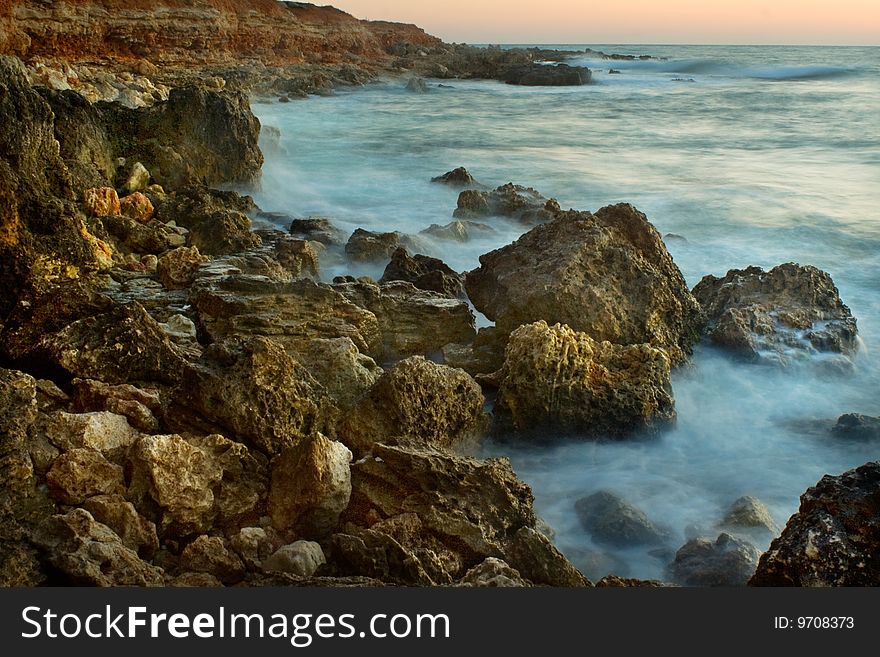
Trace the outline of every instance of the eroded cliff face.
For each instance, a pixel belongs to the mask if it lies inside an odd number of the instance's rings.
[[[268,0],[97,0],[65,0],[60,2],[0,0],[0,53],[13,54],[26,60],[47,57],[78,61],[147,59],[158,64],[218,65],[244,61],[255,61],[270,65],[298,63],[367,63],[386,59],[391,48],[402,42],[428,46],[441,42],[413,25],[361,21],[340,10],[303,3]]]

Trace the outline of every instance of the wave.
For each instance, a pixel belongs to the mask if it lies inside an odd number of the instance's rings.
[[[603,60],[589,59],[583,63],[599,69],[608,67],[635,72],[656,73],[667,73],[683,75],[702,75],[719,77],[742,78],[776,81],[823,80],[842,78],[858,74],[860,69],[845,66],[821,65],[747,65],[716,59],[693,59],[614,61],[608,62]]]

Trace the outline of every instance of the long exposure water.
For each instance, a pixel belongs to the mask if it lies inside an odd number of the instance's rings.
[[[676,233],[687,240],[668,240],[668,247],[691,287],[704,276],[754,264],[768,268],[790,260],[828,270],[857,319],[863,343],[851,374],[830,374],[810,365],[782,368],[739,362],[707,346],[699,346],[691,364],[673,373],[678,419],[677,426],[652,442],[568,442],[532,448],[508,444],[486,444],[484,454],[509,456],[518,475],[533,487],[538,512],[555,531],[555,544],[592,578],[608,573],[660,579],[672,554],[691,535],[718,536],[717,523],[733,500],[748,493],[765,501],[780,527],[797,508],[799,495],[826,473],[836,474],[880,456],[878,443],[836,440],[812,421],[834,419],[846,411],[880,415],[880,48],[840,47],[592,46],[603,51],[655,55],[662,60],[600,61],[581,55],[572,62],[592,67],[595,84],[566,88],[521,88],[488,81],[430,81],[427,95],[407,92],[402,80],[388,80],[301,102],[253,104],[264,125],[280,129],[280,140],[264,130],[266,163],[257,202],[266,211],[331,217],[340,227],[417,233],[432,224],[449,223],[458,192],[428,180],[456,166],[466,166],[479,181],[492,187],[511,181],[533,187],[567,207],[588,210],[623,201],[635,204],[663,234]],[[593,544],[574,513],[574,501],[602,488],[619,493],[670,532],[665,549],[612,550]],[[495,232],[466,243],[430,241],[424,249],[461,271],[477,267],[479,255],[514,240],[525,228],[496,218]],[[325,278],[341,273],[380,275],[382,268],[335,264],[324,268]],[[758,539],[758,547],[765,550],[770,538]]]

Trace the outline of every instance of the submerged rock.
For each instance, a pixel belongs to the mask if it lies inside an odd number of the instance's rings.
[[[426,81],[422,78],[413,76],[409,79],[406,85],[406,90],[412,92],[416,93],[423,94],[428,92],[428,87]]]
[[[742,530],[767,534],[777,535],[780,529],[773,519],[766,505],[756,498],[749,496],[743,496],[735,501],[725,515],[721,525],[733,531]]]
[[[754,586],[880,586],[880,462],[871,462],[838,476],[826,476],[802,495],[799,511],[789,519],[781,535],[772,542],[769,549],[761,558],[757,571],[748,584]]]
[[[418,254],[410,256],[404,247],[399,247],[394,252],[379,282],[380,284],[396,280],[410,282],[417,288],[436,292],[454,298],[464,296],[463,278],[441,260],[427,256]]]
[[[457,187],[465,187],[478,186],[477,182],[465,167],[459,167],[439,176],[432,178],[431,182],[444,184]]]
[[[576,86],[588,84],[592,78],[592,74],[589,68],[577,66],[572,66],[562,63],[550,65],[532,63],[530,64],[508,68],[500,79],[507,84],[529,86]]]
[[[469,219],[496,216],[508,217],[530,225],[552,220],[560,210],[558,202],[553,199],[547,199],[534,189],[508,183],[490,191],[466,190],[461,192],[458,199],[457,209],[453,213],[454,218]]]
[[[754,573],[761,553],[752,544],[723,532],[715,541],[703,538],[693,539],[679,549],[669,569],[674,581],[685,586],[701,586],[716,587],[745,586]]]
[[[759,267],[729,271],[724,277],[706,276],[694,288],[693,292],[709,318],[708,331],[712,343],[752,359],[767,358],[781,363],[821,352],[852,354],[857,348],[857,324],[848,307],[844,305],[830,276],[816,267],[787,263],[766,272]]]
[[[859,440],[880,440],[880,417],[874,417],[861,414],[852,413],[840,416],[832,430],[833,435],[841,438]]]
[[[491,227],[485,224],[472,221],[456,220],[445,225],[433,224],[421,232],[421,234],[429,235],[440,239],[461,242],[468,242],[473,236],[485,235],[494,231]]]
[[[588,335],[558,324],[550,326],[541,321],[518,328],[510,336],[502,368],[494,378],[500,383],[494,409],[500,427],[524,434],[566,433],[590,438],[607,436],[620,437],[636,432],[654,432],[675,421],[675,406],[671,391],[669,359],[662,350],[644,344],[623,346],[594,340]]]
[[[616,495],[607,491],[600,491],[576,501],[575,509],[582,526],[589,532],[595,541],[618,547],[629,547],[639,545],[655,545],[663,542],[665,535],[650,520],[643,512]]]
[[[536,227],[508,246],[481,256],[481,267],[466,274],[466,289],[476,308],[495,321],[498,329],[509,332],[521,325],[540,320],[569,325],[573,330],[587,333],[593,340],[625,345],[647,344],[664,349],[673,365],[681,363],[691,352],[693,344],[698,340],[703,322],[702,312],[656,230],[643,214],[629,204],[605,207],[595,213],[570,211],[562,214],[553,222]]]

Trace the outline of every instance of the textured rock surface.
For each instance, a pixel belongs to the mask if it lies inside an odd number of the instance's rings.
[[[507,84],[529,86],[577,86],[590,83],[592,76],[589,68],[577,66],[570,66],[562,63],[554,65],[532,64],[508,69],[501,79]]]
[[[267,454],[275,454],[304,437],[326,429],[335,414],[335,409],[321,386],[311,376],[305,368],[289,356],[279,345],[265,338],[255,337],[229,340],[208,347],[199,361],[185,370],[178,400],[211,421],[231,431],[235,436],[248,441]]]
[[[135,192],[120,199],[120,214],[133,219],[141,223],[146,223],[154,216],[154,208],[149,198],[140,192]]]
[[[322,548],[318,543],[307,541],[298,541],[281,547],[263,562],[263,571],[279,571],[303,577],[312,577],[326,561]]]
[[[391,281],[406,281],[411,283],[417,288],[436,292],[453,298],[462,297],[464,293],[462,277],[439,259],[417,254],[410,257],[405,248],[401,247],[393,252],[390,263],[386,267],[379,284]]]
[[[674,401],[671,394],[669,360],[662,350],[646,345],[620,345],[595,341],[587,335],[559,325],[550,326],[541,321],[518,328],[511,334],[505,354],[505,362],[497,377],[500,384],[494,410],[499,426],[527,434],[557,431],[588,437],[608,436],[617,437],[640,431],[655,432],[675,419]]]
[[[833,434],[838,437],[847,439],[864,440],[876,440],[880,439],[880,417],[876,417],[853,413],[840,416],[832,430]]]
[[[301,440],[296,444],[283,450],[272,462],[271,484],[268,503],[269,514],[276,529],[284,531],[293,529],[302,536],[319,538],[334,530],[340,515],[348,505],[351,493],[351,474],[350,470],[351,452],[343,445],[318,434]]]
[[[110,419],[106,414],[90,415],[84,412],[101,412],[105,411],[117,416],[124,416],[131,427],[145,433],[157,433],[159,426],[157,415],[161,415],[163,403],[159,390],[154,388],[142,389],[128,384],[110,385],[87,379],[76,379],[72,382],[74,387],[73,400],[73,411],[93,417]],[[112,419],[119,432],[114,435],[120,435],[126,432],[120,421]],[[122,440],[119,444],[127,444],[127,440]]]
[[[723,533],[714,541],[703,538],[693,539],[679,549],[669,570],[674,581],[685,586],[745,586],[754,573],[761,553],[753,545],[742,539]]]
[[[552,220],[560,210],[557,200],[544,198],[537,190],[512,183],[508,183],[490,191],[466,190],[460,193],[453,217],[460,219],[469,219],[496,216],[508,217],[531,225]]]
[[[378,366],[372,358],[360,353],[349,337],[329,339],[316,338],[297,346],[296,359],[320,383],[342,413],[348,412],[372,387],[383,373],[382,368]]]
[[[106,456],[113,458],[125,452],[140,436],[139,432],[132,427],[125,416],[110,412],[70,413],[60,411],[43,417],[38,424],[40,432],[55,446],[64,451],[76,448],[86,448],[100,452]]]
[[[745,496],[736,500],[727,512],[721,524],[733,532],[740,530],[768,533],[774,535],[778,534],[780,529],[774,520],[765,504],[753,496]]]
[[[519,573],[502,560],[492,557],[488,557],[484,561],[470,569],[458,583],[458,586],[479,587],[525,587],[530,585]]]
[[[358,452],[368,452],[374,443],[405,444],[444,448],[474,446],[486,429],[488,424],[484,409],[485,399],[479,386],[469,375],[460,370],[436,364],[421,357],[411,357],[399,363],[380,378],[365,397],[343,417],[338,430],[340,440]]]
[[[119,536],[123,544],[143,558],[151,558],[159,548],[158,538],[155,524],[139,514],[133,505],[120,495],[99,495],[88,498],[83,505],[84,509],[90,513],[96,521],[107,526]]]
[[[445,184],[456,187],[467,187],[479,185],[477,182],[465,167],[459,167],[439,176],[431,178],[431,182]]]
[[[880,462],[870,462],[838,476],[826,476],[802,495],[799,511],[790,518],[781,535],[772,542],[767,552],[762,555],[757,571],[749,583],[754,586],[880,586],[880,469]]]
[[[561,323],[588,334],[595,340],[623,344],[647,344],[665,349],[673,365],[682,362],[698,338],[702,324],[702,310],[686,287],[684,279],[662,242],[659,234],[643,214],[630,205],[607,206],[593,214],[586,212],[565,212],[550,223],[534,228],[512,244],[480,257],[481,267],[466,274],[466,288],[474,305],[504,331],[510,332],[521,325],[543,319],[550,323]]]
[[[96,217],[103,217],[121,214],[120,200],[115,189],[108,187],[86,189],[83,195],[83,200],[84,210],[90,215]]]
[[[607,491],[601,491],[576,501],[575,510],[582,525],[591,535],[595,541],[619,547],[658,544],[663,541],[664,535],[644,513],[618,496]]]
[[[418,249],[418,245],[412,237],[399,232],[378,233],[359,228],[358,227],[350,237],[345,247],[345,252],[349,259],[356,262],[385,261],[389,259],[397,248],[405,247],[414,250]]]
[[[309,240],[313,240],[325,245],[343,245],[346,241],[346,235],[343,231],[332,224],[331,220],[325,217],[310,217],[301,219],[293,219],[290,224],[289,229],[290,234],[294,236]]]
[[[841,300],[830,275],[814,267],[787,263],[776,267],[767,272],[758,267],[729,271],[724,277],[706,276],[692,290],[709,317],[708,332],[713,343],[750,358],[765,357],[780,363],[819,352],[850,354],[857,349],[857,328],[855,318]]]
[[[122,467],[109,462],[97,451],[90,449],[75,448],[61,455],[53,464],[45,477],[52,497],[64,504],[73,505],[82,503],[88,498],[96,495],[119,494],[124,491],[125,485]]]
[[[178,568],[183,572],[205,573],[212,575],[225,584],[234,584],[238,582],[244,577],[245,571],[244,565],[238,555],[227,549],[226,543],[222,538],[211,536],[201,535],[185,547],[181,554]]]

